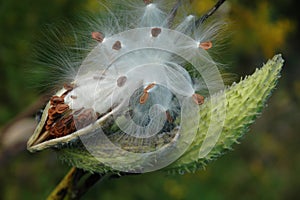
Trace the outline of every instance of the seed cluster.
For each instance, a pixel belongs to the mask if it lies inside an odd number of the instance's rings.
[[[88,125],[97,120],[98,116],[93,109],[82,108],[73,112],[70,108],[64,101],[65,96],[72,90],[73,90],[74,86],[65,84],[64,87],[67,91],[61,96],[54,96],[50,99],[50,103],[51,107],[48,110],[48,117],[46,121],[45,130],[48,131],[50,136],[54,138],[62,137],[70,134],[74,132],[78,129],[80,129]],[[77,99],[77,96],[71,95],[71,99]]]
[[[76,131],[75,123],[73,117],[74,116],[67,112],[70,111],[69,107],[68,105],[64,103],[64,96],[67,94],[63,94],[61,97],[57,96],[53,96],[50,100],[50,104],[51,106],[48,110],[48,118],[46,122],[46,126],[45,127],[46,131],[49,131],[50,136],[54,137],[55,138],[64,136]]]

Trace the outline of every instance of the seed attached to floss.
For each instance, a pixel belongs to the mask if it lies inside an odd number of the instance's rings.
[[[156,85],[156,83],[152,83],[148,85],[144,90],[144,92],[147,92]]]
[[[144,0],[144,3],[147,5],[152,3],[152,0]]]
[[[125,82],[126,84],[127,78],[126,76],[122,76],[118,78],[117,81],[117,86],[120,87],[124,86]]]
[[[195,94],[192,95],[192,97],[194,101],[197,105],[202,105],[204,102],[204,97],[201,95],[195,93]]]
[[[64,89],[68,90],[66,91],[71,91],[75,88],[75,84],[71,84],[65,83],[63,87],[64,87]]]
[[[139,100],[140,104],[145,104],[149,97],[149,90],[155,86],[156,84],[157,83],[153,83],[149,84],[146,88],[144,88],[142,96],[140,98],[140,102]]]
[[[147,100],[149,97],[149,93],[148,92],[144,92],[140,98],[139,102],[141,103],[139,104],[145,104]]]
[[[102,43],[104,39],[104,35],[100,32],[92,32],[91,34],[93,39],[100,43]]]
[[[213,46],[211,41],[207,41],[209,42],[203,42],[199,44],[199,47],[205,50],[207,50],[211,48],[213,47],[211,46]]]
[[[151,31],[151,33],[153,37],[157,37],[161,32],[161,28],[152,28]]]
[[[122,48],[121,43],[120,41],[116,41],[112,47],[112,49],[116,50],[120,50]]]

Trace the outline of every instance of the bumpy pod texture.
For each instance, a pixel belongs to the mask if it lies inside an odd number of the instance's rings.
[[[70,86],[66,86],[53,97],[46,107],[40,123],[28,143],[28,150],[35,151],[50,148],[56,149],[62,159],[74,166],[93,172],[121,172],[140,173],[158,170],[180,173],[194,171],[225,152],[246,132],[248,126],[254,122],[254,118],[259,114],[267,98],[275,86],[283,62],[280,56],[276,56],[252,76],[229,88],[225,88],[219,68],[209,54],[208,50],[213,47],[215,36],[221,24],[212,24],[206,28],[197,26],[196,17],[191,14],[175,20],[174,10],[168,14],[159,8],[160,4],[156,4],[144,0],[145,5],[136,10],[132,11],[135,15],[129,16],[121,12],[105,18],[108,22],[101,22],[102,27],[112,27],[112,20],[114,28],[100,32],[94,22],[89,28],[94,28],[91,36],[96,43],[82,61],[76,61],[81,64],[72,80]],[[60,57],[61,65],[65,65],[73,57],[68,54],[63,54],[70,57]]]

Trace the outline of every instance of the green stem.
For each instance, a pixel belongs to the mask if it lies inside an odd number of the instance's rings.
[[[100,180],[101,180],[106,176],[99,174],[91,174],[80,169],[73,167],[61,181],[47,198],[47,200],[64,200],[79,199],[96,183]]]

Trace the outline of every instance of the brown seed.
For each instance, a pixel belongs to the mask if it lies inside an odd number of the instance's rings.
[[[59,121],[55,123],[53,127],[57,130],[61,130],[64,129],[65,125],[63,122],[64,121]]]
[[[53,120],[49,119],[48,119],[46,123],[46,125],[51,126],[53,124]]]
[[[156,85],[156,83],[152,83],[150,84],[144,89],[144,93],[147,92]]]
[[[75,85],[73,84],[71,84],[65,83],[63,87],[65,88],[63,89],[67,89],[65,90],[70,91],[74,89]]]
[[[70,98],[75,99],[77,99],[77,96],[73,95],[71,95]]]
[[[64,99],[62,97],[55,96],[51,97],[50,102],[50,103],[52,106],[62,103],[64,103]]]
[[[49,133],[52,137],[56,138],[64,136],[74,132],[76,129],[75,124],[73,119],[73,115],[62,116],[61,112],[67,108],[68,110],[68,105],[64,104],[59,104],[56,106],[51,107],[48,111],[48,113],[50,109],[50,113],[52,112],[55,114],[50,115],[46,122],[46,126],[45,127],[46,131],[49,131]]]
[[[152,3],[152,0],[144,0],[144,3],[147,5]]]
[[[100,43],[102,43],[104,39],[104,35],[100,32],[92,32],[91,34],[93,39]]]
[[[77,113],[76,118],[76,126],[79,130],[80,129],[89,125],[97,120],[97,116],[94,111],[93,109],[81,109],[81,112],[79,113]]]
[[[56,113],[56,111],[54,111],[54,114],[48,115],[48,120],[54,121],[54,120],[58,118],[60,114]]]
[[[125,82],[126,84],[127,78],[126,76],[122,76],[118,78],[117,81],[117,86],[120,87],[124,86]]]
[[[66,127],[66,129],[70,129],[72,121],[73,121],[73,117],[74,116],[70,115],[66,118],[65,118],[62,120]]]
[[[53,133],[56,138],[64,136],[63,133],[64,135],[64,128],[58,129],[54,128],[53,131]]]
[[[56,114],[56,109],[54,105],[52,108],[51,106],[48,110],[48,116],[50,116]]]
[[[70,130],[73,132],[77,129],[76,128],[74,120],[71,122]]]
[[[173,122],[173,119],[169,111],[166,111],[166,117],[168,122],[171,123]]]
[[[161,32],[161,28],[152,28],[151,31],[151,33],[153,37],[157,37]]]
[[[70,134],[74,132],[74,131],[69,130],[71,129],[66,128],[64,129],[63,130],[63,131],[59,137],[63,137]],[[76,130],[75,129],[75,131],[76,131]]]
[[[141,103],[139,104],[145,104],[147,100],[149,97],[149,93],[148,92],[144,92],[140,98],[139,102]]]
[[[55,109],[57,113],[61,114],[70,108],[69,107],[67,104],[59,104],[55,107],[57,108]]]
[[[202,105],[204,102],[204,97],[201,95],[195,93],[195,94],[192,95],[192,97],[194,101],[197,105]]]
[[[213,46],[211,41],[207,41],[209,42],[203,42],[199,44],[199,47],[205,50],[207,50],[211,48],[213,47],[211,46]]]
[[[66,124],[66,120],[67,119],[63,118],[61,119],[55,123],[53,125],[51,128],[50,132],[52,136],[53,135],[56,138],[61,137],[67,135],[66,133],[69,133],[69,129],[68,131]]]
[[[116,41],[112,47],[112,49],[116,50],[120,50],[122,46],[121,47],[121,42],[120,41]]]
[[[45,129],[46,131],[50,130],[51,126],[47,125],[46,124]]]

